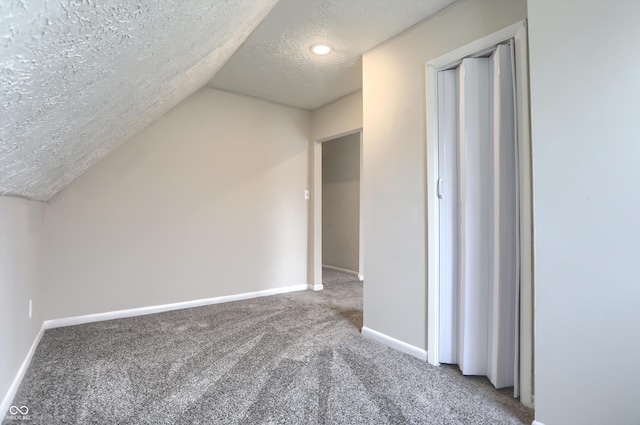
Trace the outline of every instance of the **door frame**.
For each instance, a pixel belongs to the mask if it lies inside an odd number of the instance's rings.
[[[427,231],[428,343],[428,362],[433,365],[439,365],[439,319],[440,315],[439,260],[439,212],[437,196],[438,162],[438,108],[437,75],[438,71],[453,67],[464,58],[482,53],[505,41],[514,40],[515,56],[515,80],[517,140],[519,180],[520,265],[520,384],[520,396],[523,404],[533,407],[534,401],[534,369],[533,346],[534,337],[533,294],[533,202],[531,155],[527,23],[523,20],[432,60],[426,63],[425,75],[426,79],[426,94],[427,142],[426,151],[427,173]]]
[[[359,155],[360,169],[359,173],[360,177],[359,206],[359,261],[358,280],[364,281],[364,249],[363,216],[363,192],[362,188],[363,184],[363,127],[358,128],[323,138],[315,141],[313,145],[313,184],[312,188],[313,200],[313,254],[314,258],[313,265],[313,278],[309,289],[318,290],[323,290],[322,279],[322,246],[323,248],[322,236],[322,143],[327,142],[350,135],[358,133],[360,137],[360,141],[359,145],[360,149]]]

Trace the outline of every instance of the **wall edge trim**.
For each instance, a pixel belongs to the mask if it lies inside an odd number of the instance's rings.
[[[327,269],[340,272],[360,277],[359,272],[351,270],[337,267],[324,264],[322,264],[322,268],[327,268]]]
[[[42,337],[45,329],[44,323],[43,323],[30,348],[7,391],[3,397],[0,407],[0,418],[4,419],[15,397],[37,348]]]
[[[231,295],[166,304],[121,310],[92,314],[48,320],[44,321],[44,328],[49,329],[103,321],[124,318],[139,316],[182,309],[236,301],[306,290],[308,286],[305,284],[258,291]]]
[[[363,336],[381,343],[396,350],[417,358],[423,361],[427,361],[428,354],[426,350],[412,345],[374,330],[365,326],[363,326],[361,331]]]

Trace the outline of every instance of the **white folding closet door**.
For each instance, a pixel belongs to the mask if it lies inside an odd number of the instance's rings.
[[[463,375],[487,375],[489,338],[488,332],[489,314],[489,301],[492,284],[493,228],[493,174],[490,165],[493,158],[493,148],[490,132],[489,72],[490,60],[485,58],[464,59],[459,68],[459,210],[460,217],[459,236],[459,319],[458,362]]]
[[[491,295],[489,305],[489,359],[487,375],[496,388],[513,386],[517,375],[516,355],[517,350],[516,331],[518,327],[518,317],[516,316],[519,255],[517,239],[517,184],[514,96],[514,85],[511,49],[509,45],[499,45],[491,57],[491,74],[492,134],[493,208],[493,246]]]
[[[458,345],[458,201],[458,113],[457,109],[458,101],[458,70],[441,71],[438,75],[439,129],[438,170],[440,178],[437,183],[439,202],[440,256],[440,330],[439,359],[441,363],[457,364]]]
[[[457,70],[441,71],[438,76],[439,178],[438,182],[440,239],[440,271],[439,356],[442,363],[457,363],[464,375],[486,375],[497,388],[514,385],[516,397],[519,393],[518,334],[519,243],[518,234],[518,178],[516,144],[513,59],[511,46],[501,44],[489,57],[464,59]]]

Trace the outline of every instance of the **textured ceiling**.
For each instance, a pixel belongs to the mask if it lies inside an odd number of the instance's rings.
[[[453,2],[453,0],[281,0],[255,31],[210,82],[209,86],[306,109],[314,109],[361,88],[361,57],[363,53],[420,21]],[[334,52],[326,56],[315,56],[310,51],[310,46],[316,42],[328,42],[335,48]]]
[[[220,0],[216,1],[152,0],[139,1],[117,0],[0,0],[0,193],[46,201],[103,156],[205,84],[236,50],[275,5],[278,0]]]
[[[313,109],[361,88],[361,54],[447,5],[454,0],[279,0],[252,0],[147,0],[140,2],[121,0],[0,0],[0,194],[47,201],[102,157],[208,82],[214,87],[306,109]],[[309,50],[311,43],[325,41],[335,46],[335,52],[323,57],[313,56]]]

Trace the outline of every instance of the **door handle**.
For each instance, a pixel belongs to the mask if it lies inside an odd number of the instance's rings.
[[[443,198],[442,187],[443,180],[442,178],[438,178],[437,183],[437,195],[439,199],[441,199]]]

